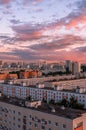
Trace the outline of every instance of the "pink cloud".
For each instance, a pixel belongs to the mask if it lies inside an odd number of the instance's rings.
[[[40,31],[36,32],[34,32],[30,34],[18,34],[19,38],[24,41],[31,40],[38,39],[42,37],[42,32]]]
[[[37,2],[43,2],[45,0],[34,0]]]
[[[79,28],[79,24],[86,24],[86,14],[82,14],[84,15],[78,16],[78,17],[71,20],[71,21],[65,26],[69,29],[73,27],[77,29],[81,29]]]
[[[12,1],[14,0],[1,0],[0,4],[1,3],[2,4],[7,4],[11,2]]]
[[[39,39],[43,37],[44,37],[43,32],[44,32],[44,28],[40,26],[40,28],[37,24],[36,28],[34,25],[34,27],[31,25],[22,25],[20,26],[13,26],[12,28],[18,38],[21,40],[27,41],[28,40],[34,40]]]

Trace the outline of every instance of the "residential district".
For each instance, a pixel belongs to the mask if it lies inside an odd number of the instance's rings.
[[[0,61],[0,130],[86,130],[86,64],[80,64],[79,62],[67,60],[67,61],[59,63],[48,63],[44,62],[32,63],[27,63],[21,62],[15,63],[11,63]]]

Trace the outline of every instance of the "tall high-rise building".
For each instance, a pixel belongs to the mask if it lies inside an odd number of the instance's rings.
[[[73,62],[72,65],[72,74],[78,74],[80,71],[80,63],[76,62]]]
[[[70,60],[66,60],[66,69],[70,72],[72,72],[72,62]]]
[[[80,73],[81,69],[80,63],[75,61],[66,60],[66,71],[69,72],[70,72],[75,75],[76,74]]]
[[[0,59],[0,67],[2,67],[3,63],[2,59],[1,61]]]

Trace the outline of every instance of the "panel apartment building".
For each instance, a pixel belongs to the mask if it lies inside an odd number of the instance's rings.
[[[0,130],[86,130],[86,111],[74,110],[75,109],[64,108],[64,109],[57,106],[48,106],[48,104],[42,104],[38,106],[34,107],[28,106],[30,107],[20,105],[17,99],[17,103],[16,104],[16,99],[11,102],[10,101],[12,100],[8,99],[1,99],[0,97]]]
[[[32,99],[35,99],[41,101],[44,99],[45,100],[48,102],[52,99],[56,102],[60,101],[65,98],[65,99],[70,100],[70,99],[72,96],[76,98],[78,102],[79,103],[80,103],[84,105],[84,108],[86,108],[86,88],[79,88],[79,87],[75,89],[68,90],[66,89],[61,88],[63,87],[56,86],[52,88],[51,87],[49,88],[48,86],[48,88],[43,85],[45,84],[39,84],[36,86],[27,86],[29,87],[20,86],[5,84],[0,84],[0,90],[4,95],[12,97],[16,97],[20,99],[25,99],[30,96],[31,96]]]

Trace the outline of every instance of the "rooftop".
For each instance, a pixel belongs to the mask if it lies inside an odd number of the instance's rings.
[[[83,116],[81,115],[86,113],[86,110],[79,110],[68,108],[61,107],[56,105],[51,105],[46,103],[42,103],[41,106],[36,107],[38,108],[33,107],[29,107],[27,108],[25,105],[25,101],[27,100],[23,100],[16,98],[11,98],[1,97],[0,100],[0,102],[2,102],[6,103],[20,107],[25,107],[25,109],[29,109],[35,110],[43,112],[50,114],[56,115],[59,116],[70,119],[72,120],[81,116]]]
[[[86,94],[86,91],[78,92],[76,92],[77,86],[76,87],[76,88],[67,89],[66,87],[66,89],[64,88],[61,90],[57,90],[53,87],[46,87],[40,88],[35,85],[26,86],[18,85],[20,84],[16,84],[10,85],[12,84],[5,84],[6,83],[2,84],[4,83],[1,84],[5,85],[3,84],[11,86],[20,87],[25,87],[37,89],[43,90],[41,89],[46,90],[50,90],[62,92],[76,93],[78,94],[78,93],[82,94]],[[85,88],[83,87],[79,88],[81,89]]]

